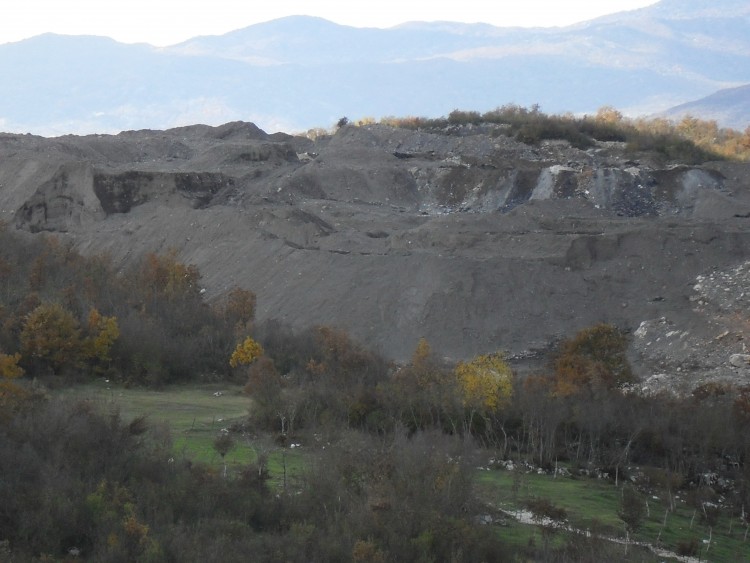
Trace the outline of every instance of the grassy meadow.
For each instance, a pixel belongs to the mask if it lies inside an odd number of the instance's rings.
[[[224,461],[214,447],[214,442],[223,430],[246,418],[252,401],[242,393],[242,387],[222,384],[190,385],[173,386],[160,390],[121,387],[98,381],[94,383],[65,389],[58,392],[59,396],[91,401],[105,412],[118,413],[125,422],[144,415],[150,423],[167,425],[172,437],[175,459],[188,459],[204,463],[223,471],[225,461],[228,472],[237,472],[256,461],[259,451],[268,456],[268,467],[272,483],[283,486],[285,467],[288,478],[301,469],[301,458],[295,451],[272,444],[267,439],[248,436],[234,437],[234,447],[227,452]]]
[[[496,470],[482,471],[477,474],[477,483],[482,498],[489,504],[508,511],[522,510],[530,499],[548,499],[556,506],[565,509],[569,528],[589,532],[593,536],[625,538],[625,526],[618,515],[621,505],[621,490],[610,481],[590,478],[557,477],[531,472]],[[750,561],[750,534],[737,516],[733,520],[727,510],[722,512],[716,524],[711,528],[703,521],[699,512],[682,498],[673,512],[667,512],[668,502],[664,493],[640,495],[647,509],[642,526],[633,539],[638,542],[644,542],[674,552],[679,544],[695,540],[700,548],[695,560],[708,561]],[[539,526],[514,523],[501,532],[506,541],[520,546],[545,541]],[[570,537],[570,532],[560,530],[545,540],[561,542]],[[654,555],[654,559],[662,562],[665,558],[639,550],[640,555],[646,557]]]

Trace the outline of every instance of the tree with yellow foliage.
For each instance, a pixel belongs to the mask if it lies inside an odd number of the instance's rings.
[[[468,417],[465,421],[468,432],[476,431],[475,424],[475,417],[478,413],[482,417],[479,421],[487,423],[496,414],[500,408],[508,403],[513,392],[513,375],[509,365],[505,361],[501,354],[479,355],[468,363],[459,362],[454,371],[461,397],[462,403]]]
[[[229,363],[232,368],[244,365],[248,365],[255,361],[258,358],[262,356],[264,352],[262,346],[251,337],[247,337],[243,342],[239,343],[231,355]]]
[[[434,386],[441,377],[439,366],[430,344],[425,338],[420,338],[412,355],[411,362],[408,368],[419,386],[424,389]]]
[[[480,412],[487,413],[494,412],[503,405],[508,403],[513,392],[513,377],[511,369],[501,354],[479,355],[468,363],[460,362],[455,369],[455,374],[458,380],[462,394],[462,400],[465,407]]]
[[[170,249],[166,254],[162,255],[151,253],[146,256],[137,275],[138,282],[142,285],[141,290],[152,299],[157,298],[163,298],[169,301],[178,301],[193,297],[200,296],[200,273],[196,266],[183,264],[177,260],[177,253],[176,249]]]
[[[0,353],[0,377],[4,380],[12,380],[22,376],[24,374],[24,370],[18,364],[18,363],[22,356],[18,353],[11,355]]]

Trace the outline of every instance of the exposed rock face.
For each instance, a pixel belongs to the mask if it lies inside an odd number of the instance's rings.
[[[145,203],[161,194],[178,193],[191,202],[194,208],[206,207],[217,193],[234,185],[234,179],[217,173],[207,172],[183,173],[159,173],[134,171],[112,174],[96,173],[93,179],[93,190],[104,212],[108,215],[116,213],[128,213],[134,207]]]
[[[117,260],[129,261],[148,251],[178,250],[180,258],[201,268],[208,297],[216,297],[236,284],[257,292],[260,319],[277,318],[297,326],[332,324],[350,331],[354,337],[396,359],[406,359],[423,336],[442,354],[455,359],[500,349],[527,362],[556,340],[597,322],[610,322],[635,333],[633,356],[644,377],[667,372],[684,380],[689,369],[741,370],[729,358],[745,352],[741,338],[702,364],[697,358],[730,296],[737,314],[750,291],[747,277],[732,273],[728,292],[715,276],[742,266],[750,257],[750,176],[746,164],[719,163],[698,167],[661,165],[644,155],[626,155],[621,145],[607,142],[585,152],[554,141],[532,148],[505,136],[502,127],[462,127],[436,133],[395,129],[383,126],[343,127],[334,137],[312,140],[281,135],[268,136],[250,124],[233,123],[217,128],[197,126],[164,131],[127,132],[116,136],[65,137],[54,139],[7,135],[0,138],[0,216],[23,230],[62,233],[84,253],[107,252]],[[717,304],[702,312],[700,302]]]

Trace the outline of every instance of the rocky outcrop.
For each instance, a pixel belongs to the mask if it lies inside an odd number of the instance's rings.
[[[16,226],[35,232],[45,231],[64,232],[84,227],[102,217],[101,211],[90,189],[94,175],[91,166],[83,163],[63,163],[40,185],[15,213]]]
[[[193,172],[159,173],[139,171],[129,171],[116,174],[96,173],[93,178],[93,190],[99,200],[101,207],[107,215],[118,213],[127,213],[134,207],[143,204],[152,199],[178,194],[184,197],[195,208],[201,208],[210,205],[213,197],[223,190],[230,190],[235,182],[234,178],[211,172]]]

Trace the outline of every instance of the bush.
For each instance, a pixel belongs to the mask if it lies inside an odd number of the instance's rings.
[[[527,501],[526,506],[532,513],[537,521],[541,521],[548,518],[554,522],[564,522],[567,518],[567,512],[564,508],[557,506],[548,498],[535,498]]]
[[[677,542],[676,548],[676,552],[678,556],[693,557],[699,554],[700,548],[700,543],[697,538],[692,538],[688,540],[681,540]]]
[[[643,500],[634,488],[630,486],[623,487],[620,510],[618,514],[625,524],[630,533],[634,533],[638,531],[642,525],[646,512],[645,505]]]

